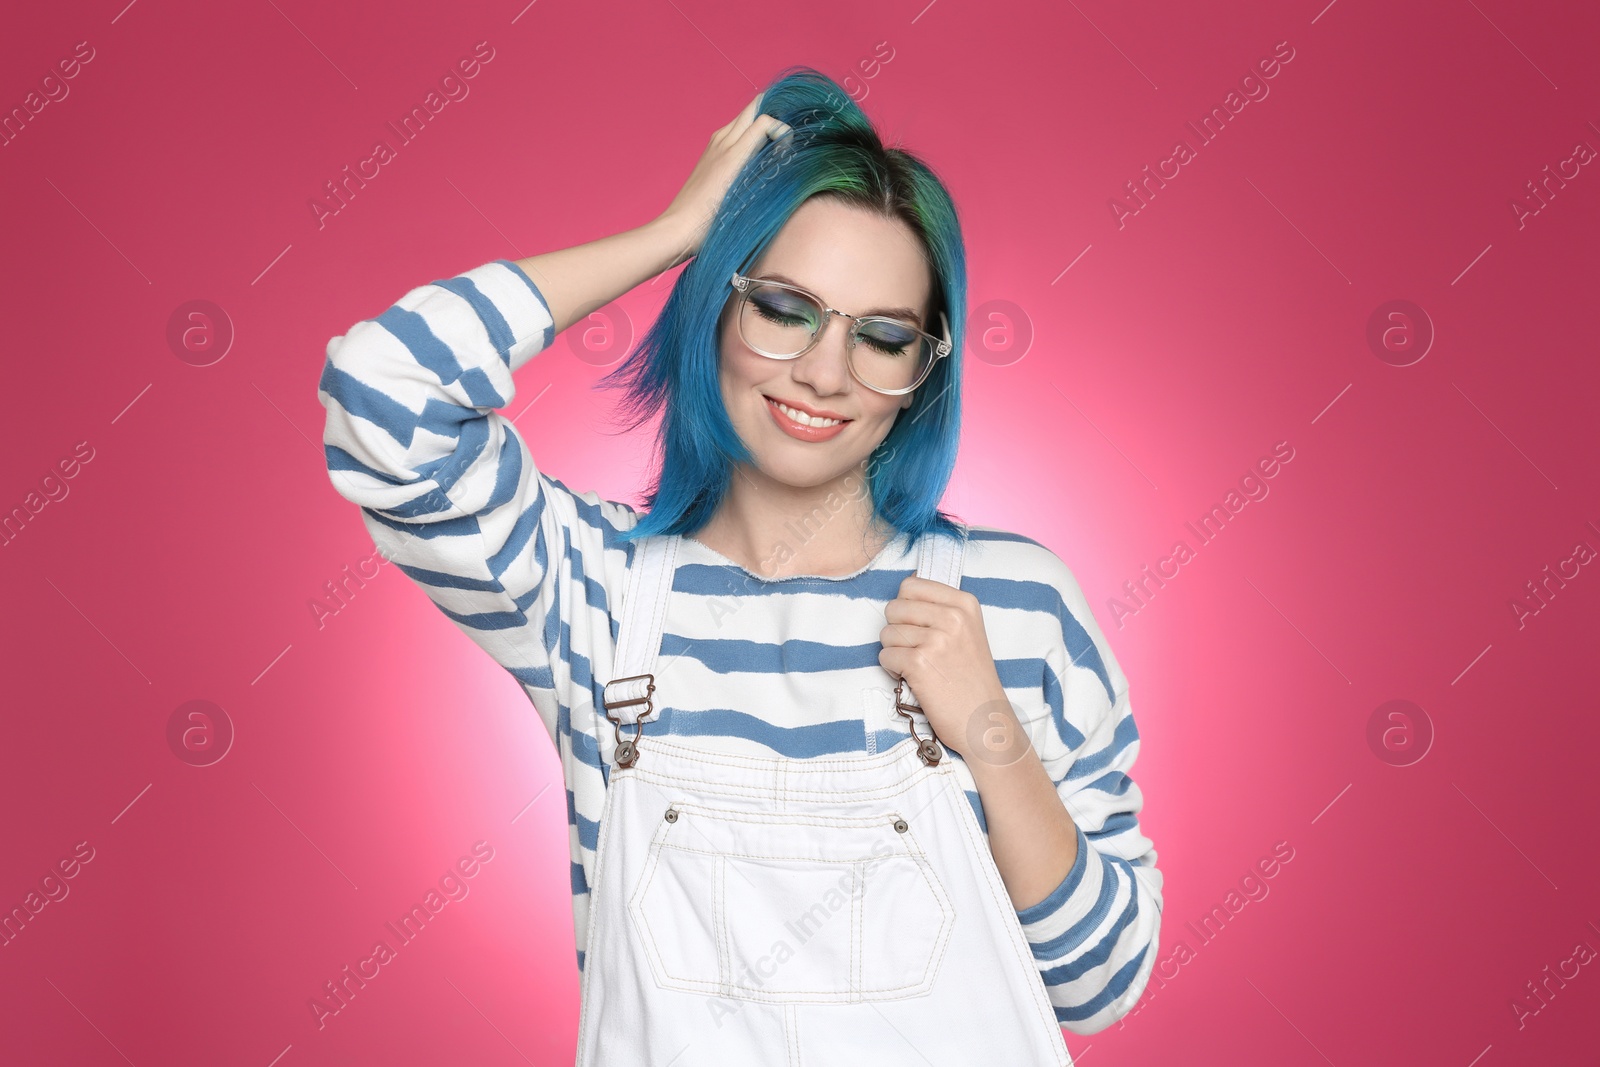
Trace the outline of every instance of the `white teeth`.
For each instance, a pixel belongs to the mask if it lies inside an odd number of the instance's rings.
[[[772,402],[786,415],[800,424],[816,427],[827,427],[839,424],[844,420],[816,417],[789,407],[777,401]]]

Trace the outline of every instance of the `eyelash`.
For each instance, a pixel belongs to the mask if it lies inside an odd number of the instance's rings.
[[[774,312],[757,301],[753,304],[758,314],[770,321],[784,325],[801,325],[802,323],[793,316]],[[869,335],[858,335],[859,340],[863,341],[872,347],[885,354],[894,354],[899,350]]]

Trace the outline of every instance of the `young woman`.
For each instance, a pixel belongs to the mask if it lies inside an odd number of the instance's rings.
[[[957,522],[938,509],[958,449],[965,257],[953,202],[929,168],[901,149],[884,147],[862,112],[824,74],[793,67],[719,130],[666,212],[635,230],[516,262],[500,259],[408,292],[393,307],[330,341],[320,387],[330,479],[360,510],[378,548],[523,686],[558,748],[566,782],[581,1004],[578,1064],[1070,1064],[1061,1029],[1093,1034],[1126,1014],[1141,995],[1157,955],[1163,879],[1137,820],[1143,797],[1127,773],[1139,749],[1124,679],[1072,573],[1052,551],[1024,535]],[[572,490],[535,466],[522,435],[498,409],[513,405],[515,373],[584,316],[692,256],[639,348],[604,384],[621,384],[636,425],[659,411],[659,468],[645,510]]]

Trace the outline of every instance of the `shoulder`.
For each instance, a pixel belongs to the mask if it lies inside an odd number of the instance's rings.
[[[561,516],[569,523],[575,520],[592,530],[592,539],[597,538],[607,547],[616,547],[618,535],[632,529],[644,515],[627,502],[608,498],[593,490],[580,491],[572,489],[559,478],[542,471],[540,477],[566,504],[564,510],[571,513]]]
[[[1077,579],[1065,561],[1052,549],[1027,535],[990,526],[969,525],[961,582],[984,603],[1000,607],[1032,607],[1057,612],[1064,610],[1076,615],[1087,610],[1087,603]]]
[[[1072,569],[1055,551],[1029,536],[1000,528],[972,525],[964,556],[962,588],[974,594],[983,606],[991,634],[1005,649],[1004,654],[1015,656],[1038,656],[1065,669],[1069,666],[1091,673],[1111,696],[1121,679],[1112,652]]]

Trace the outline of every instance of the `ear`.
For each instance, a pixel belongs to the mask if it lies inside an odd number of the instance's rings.
[[[913,392],[905,394],[900,405],[902,410],[908,409],[914,401],[916,394],[914,390]]]

